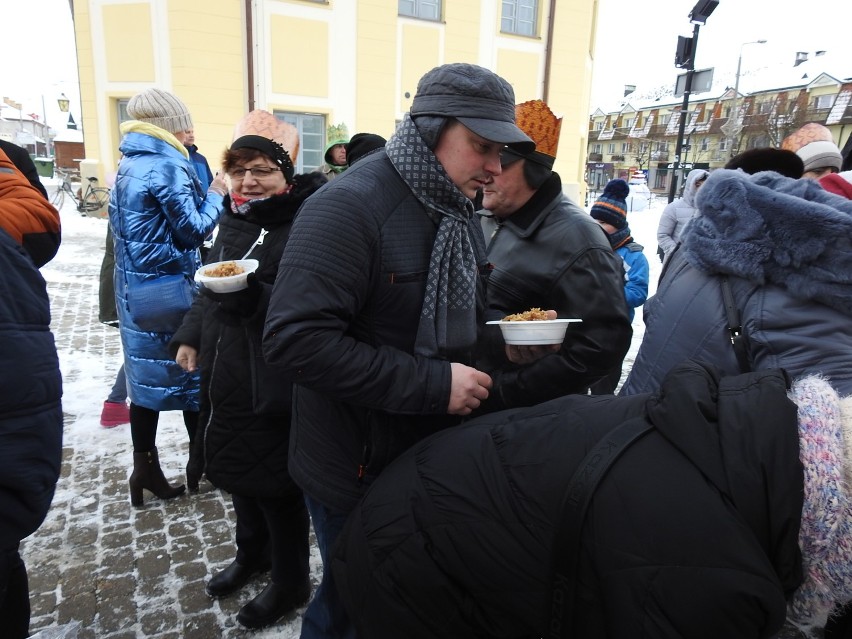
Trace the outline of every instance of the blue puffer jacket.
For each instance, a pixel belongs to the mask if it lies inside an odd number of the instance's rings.
[[[696,198],[701,214],[690,223],[680,247],[668,259],[655,296],[645,303],[645,336],[621,395],[656,391],[669,369],[689,358],[716,365],[726,374],[736,374],[739,369],[731,342],[719,275],[727,274],[742,325],[748,359],[753,370],[783,368],[793,377],[821,374],[843,396],[852,392],[852,253],[849,249],[852,236],[852,202],[823,190],[815,180],[794,180],[769,171],[750,176],[740,171],[716,170],[709,177]]]
[[[109,218],[114,237],[115,257],[114,282],[130,400],[135,404],[155,410],[198,410],[199,373],[186,373],[171,358],[167,346],[179,322],[168,333],[143,332],[129,317],[126,291],[158,274],[182,273],[191,278],[200,265],[198,248],[215,226],[222,208],[223,196],[209,191],[205,198],[193,169],[185,154],[165,140],[147,134],[131,131],[125,135],[120,146],[123,155],[109,205]]]
[[[0,444],[0,551],[17,546],[18,542],[35,531],[44,519],[49,508],[60,469],[62,436],[61,377],[53,335],[49,329],[50,319],[49,301],[44,280],[28,255],[4,230],[0,229],[0,314]]]

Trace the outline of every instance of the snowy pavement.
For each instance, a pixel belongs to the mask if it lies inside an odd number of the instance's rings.
[[[231,500],[204,480],[199,493],[161,502],[147,494],[144,509],[130,507],[127,479],[133,462],[129,425],[106,430],[98,424],[101,408],[121,361],[118,331],[97,321],[98,280],[107,220],[81,216],[67,200],[62,213],[63,237],[58,256],[42,269],[51,299],[54,332],[64,381],[63,405],[65,418],[62,473],[49,515],[39,530],[24,542],[21,550],[29,570],[32,611],[31,632],[61,628],[78,621],[79,639],[200,639],[249,637],[288,639],[299,637],[301,609],[265,631],[246,631],[234,620],[239,607],[265,587],[264,576],[236,595],[219,601],[206,597],[203,586],[211,573],[226,566],[235,554]],[[157,443],[166,476],[182,482],[188,443],[180,412],[162,413]],[[656,226],[665,201],[662,197],[646,210],[628,215],[635,239],[644,246],[651,268],[652,291],[661,269],[656,252]],[[625,363],[626,375],[643,333],[641,308],[636,311],[633,345]],[[312,578],[316,586],[321,568],[318,552],[312,549]],[[46,180],[49,192],[56,188],[54,181]]]

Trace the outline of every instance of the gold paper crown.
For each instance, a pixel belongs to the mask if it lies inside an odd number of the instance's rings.
[[[252,111],[245,116],[236,124],[234,132],[234,140],[246,135],[255,135],[272,140],[282,146],[293,161],[297,157],[300,144],[297,129],[291,124],[281,121],[268,111],[258,109]]]
[[[556,157],[561,127],[562,119],[555,116],[546,103],[540,100],[532,100],[516,105],[516,125],[536,143],[535,151],[554,158]]]

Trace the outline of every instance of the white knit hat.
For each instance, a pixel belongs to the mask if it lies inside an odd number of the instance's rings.
[[[176,133],[194,128],[188,108],[178,97],[171,93],[158,88],[151,88],[135,95],[128,101],[127,112],[133,119],[152,124],[172,133]]]
[[[831,141],[819,140],[815,140],[799,148],[796,152],[803,161],[805,172],[828,167],[836,168],[836,171],[840,171],[843,159],[839,147]]]

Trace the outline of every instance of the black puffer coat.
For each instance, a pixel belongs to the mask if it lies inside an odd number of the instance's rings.
[[[292,222],[301,203],[326,182],[319,173],[295,176],[293,191],[256,202],[244,219],[229,212],[230,202],[226,199],[227,211],[220,220],[220,232],[209,258],[241,259],[264,228],[268,232],[248,256],[261,262],[256,274],[260,287],[257,295],[234,293],[228,296],[247,295],[232,305],[222,304],[206,295],[199,296],[171,343],[173,353],[181,343],[193,346],[199,351],[202,392],[199,428],[192,456],[192,464],[203,464],[207,477],[215,486],[240,495],[275,499],[296,488],[289,477],[287,461],[290,420],[291,383],[282,372],[265,363],[261,349],[261,337],[270,291]],[[249,224],[254,224],[254,238],[244,232]],[[244,231],[229,235],[230,226]]]
[[[558,524],[567,484],[588,451],[619,425],[636,417],[654,427],[619,456],[594,492],[581,533],[573,636],[585,639],[754,639],[773,636],[785,622],[786,598],[802,581],[797,539],[802,507],[803,474],[799,461],[796,407],[786,396],[787,377],[777,370],[719,379],[713,371],[691,362],[673,369],[658,394],[627,397],[569,396],[536,406],[487,415],[418,443],[384,471],[352,514],[340,538],[333,566],[338,589],[363,639],[549,638],[549,604],[554,548],[566,540]]]

